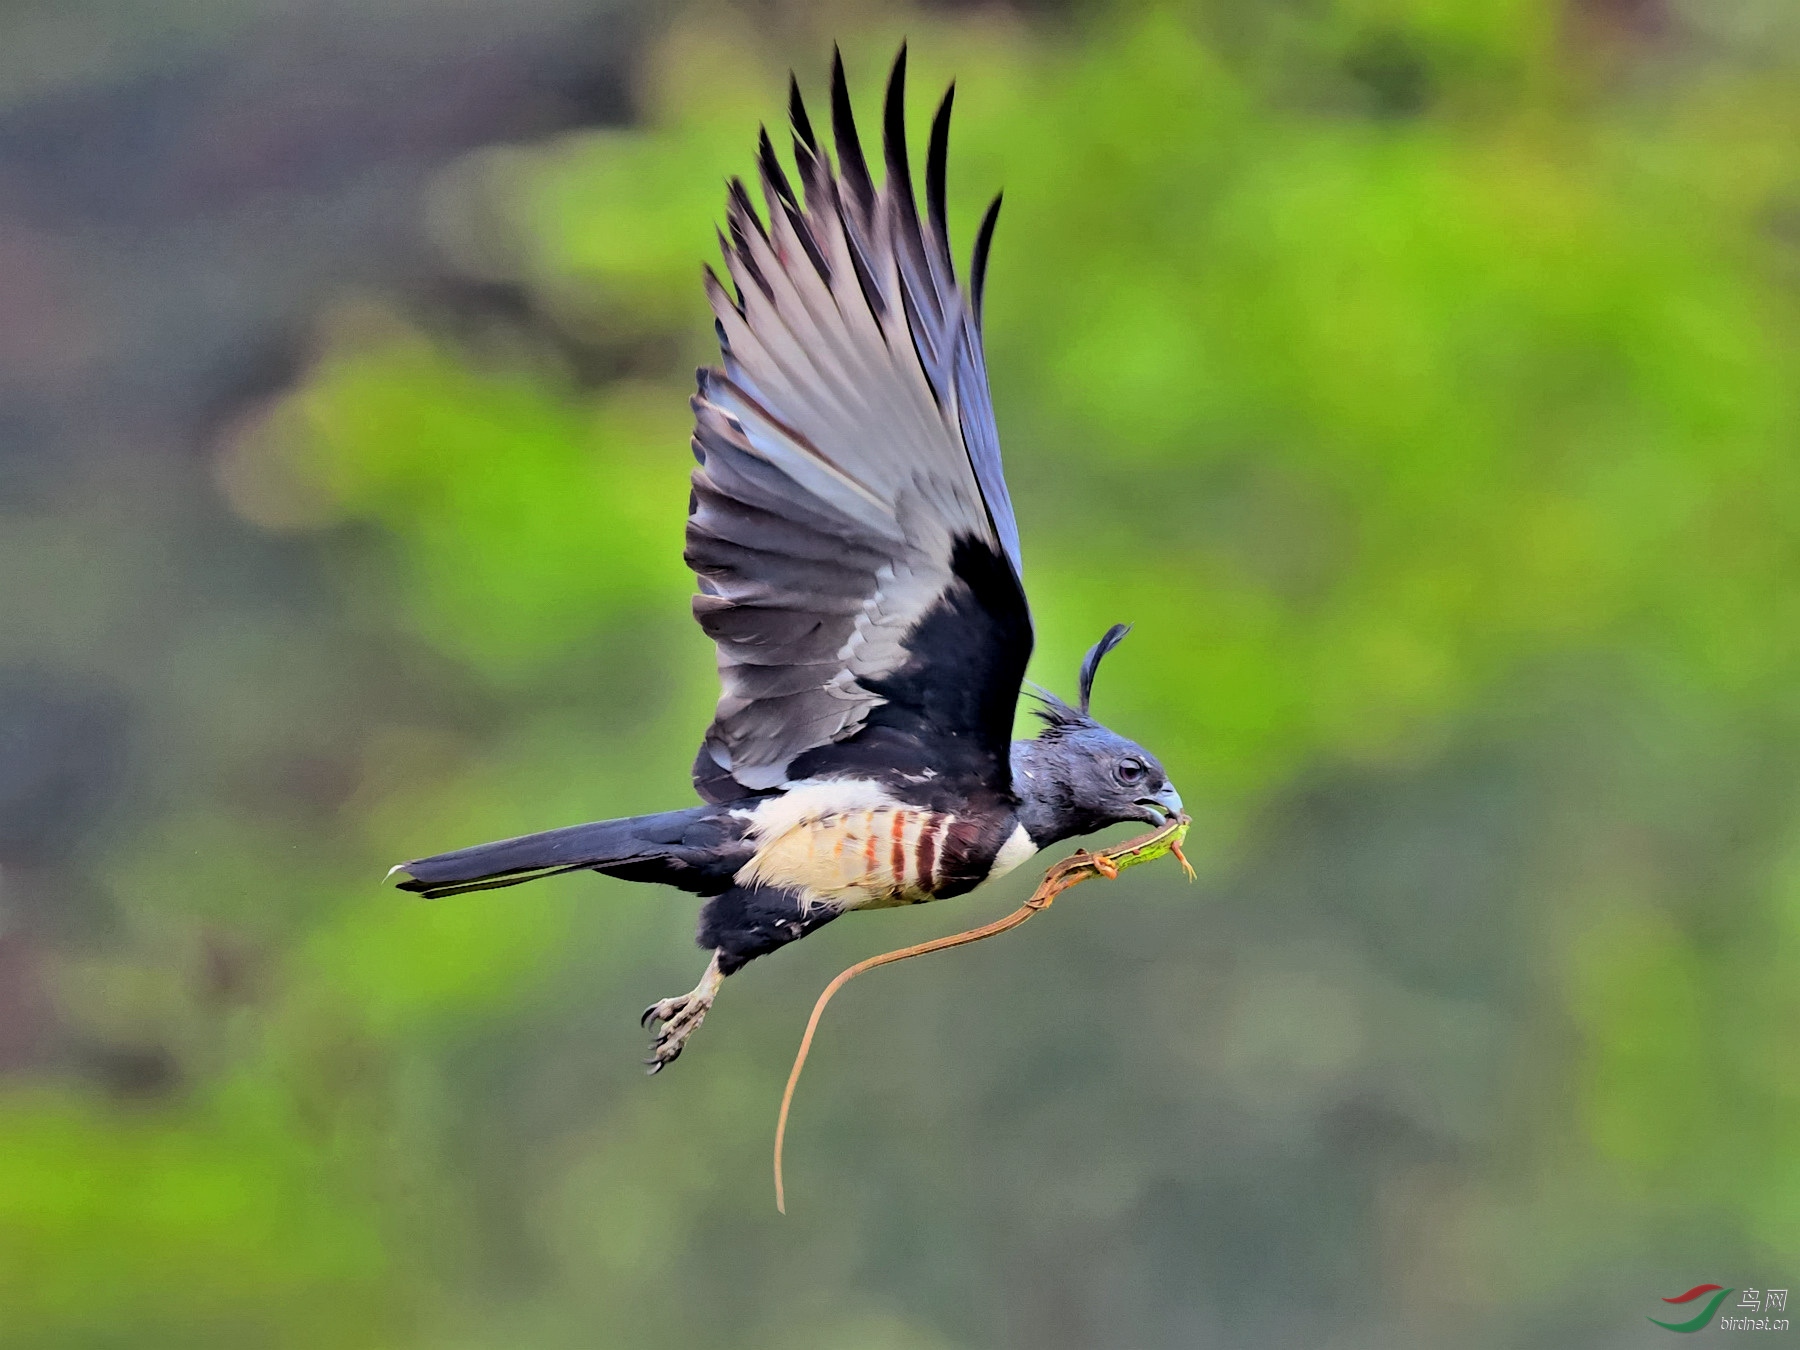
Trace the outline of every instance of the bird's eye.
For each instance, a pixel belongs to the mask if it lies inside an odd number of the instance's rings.
[[[1140,781],[1145,775],[1146,767],[1141,761],[1134,758],[1126,758],[1119,763],[1116,770],[1117,775],[1121,782],[1128,784],[1134,784]]]

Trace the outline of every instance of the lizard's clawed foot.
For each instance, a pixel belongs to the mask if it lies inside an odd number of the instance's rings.
[[[648,1027],[655,1025],[657,1029],[652,1042],[650,1056],[644,1061],[650,1074],[656,1074],[680,1055],[687,1039],[700,1026],[713,1003],[722,979],[716,954],[695,989],[684,995],[662,1000],[649,1006],[640,1019],[641,1025]]]
[[[1110,880],[1116,880],[1119,875],[1119,868],[1113,860],[1102,853],[1090,853],[1086,860],[1101,877]]]

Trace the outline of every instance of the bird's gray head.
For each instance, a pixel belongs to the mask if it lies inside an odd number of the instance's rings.
[[[1013,787],[1020,799],[1019,818],[1039,848],[1072,836],[1089,833],[1115,823],[1137,820],[1159,825],[1182,812],[1182,801],[1157,759],[1143,748],[1098,723],[1089,714],[1093,680],[1101,659],[1123,639],[1130,627],[1119,623],[1088,651],[1080,669],[1078,706],[1073,707],[1046,691],[1034,692],[1045,727],[1037,739],[1012,743]]]

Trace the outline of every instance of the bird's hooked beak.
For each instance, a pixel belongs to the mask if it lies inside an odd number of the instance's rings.
[[[1183,805],[1182,798],[1171,782],[1166,784],[1152,796],[1139,798],[1135,804],[1148,808],[1151,813],[1145,817],[1153,824],[1160,824],[1168,820],[1174,820],[1183,813]]]

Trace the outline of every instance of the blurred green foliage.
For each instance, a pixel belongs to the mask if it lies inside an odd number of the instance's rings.
[[[244,520],[318,551],[333,583],[330,624],[194,636],[184,659],[214,672],[168,800],[95,862],[129,919],[120,940],[57,971],[58,1005],[101,1042],[170,1046],[181,1088],[130,1103],[48,1080],[0,1097],[0,1341],[27,1346],[732,1346],[1606,1344],[1663,1295],[1703,1280],[1780,1286],[1800,1272],[1800,277],[1800,39],[1766,6],[1671,18],[1662,37],[1609,28],[1606,7],[1345,0],[1316,6],[1110,6],[1043,19],[909,14],[918,144],[938,85],[958,76],[952,227],[965,242],[990,191],[1007,189],[989,288],[989,361],[1040,637],[1034,677],[1066,692],[1079,651],[1116,618],[1139,625],[1100,682],[1101,715],[1159,752],[1196,811],[1202,889],[1145,874],[1082,892],[1026,936],[864,983],[823,1038],[789,1146],[790,1219],[771,1214],[766,1147],[784,1065],[814,990],[846,960],[1004,909],[1017,892],[842,924],[734,981],[707,1031],[666,1079],[638,1081],[635,1009],[693,979],[687,901],[592,878],[424,906],[375,887],[393,859],[539,827],[676,805],[715,690],[680,559],[688,391],[711,342],[698,280],[729,173],[749,172],[755,125],[780,120],[787,64],[820,101],[830,35],[842,41],[866,125],[901,23],[856,13],[776,38],[746,12],[700,7],[669,20],[638,73],[642,125],[474,154],[438,183],[431,209],[447,251],[532,295],[540,326],[489,343],[452,340],[370,293],[330,311],[307,379],[219,451],[219,490]],[[313,742],[340,746],[356,781],[330,810],[233,790],[235,766]]]

